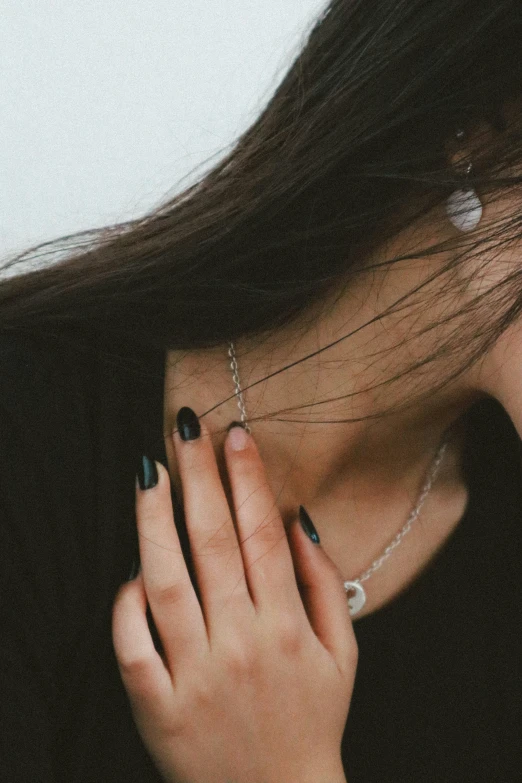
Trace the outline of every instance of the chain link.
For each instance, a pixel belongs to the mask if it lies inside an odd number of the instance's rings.
[[[449,443],[446,441],[439,449],[430,469],[426,482],[422,490],[415,507],[412,511],[407,521],[396,536],[386,548],[381,556],[373,562],[371,566],[359,577],[351,581],[356,581],[360,583],[367,580],[384,562],[401,542],[404,536],[408,533],[418,516],[426,498],[438,473],[442,459]]]
[[[239,407],[241,421],[245,429],[248,433],[252,433],[247,422],[247,415],[240,383],[237,361],[233,342],[230,342],[228,354],[231,360],[230,367],[232,371],[233,379],[235,386],[235,392],[237,399],[238,409]]]

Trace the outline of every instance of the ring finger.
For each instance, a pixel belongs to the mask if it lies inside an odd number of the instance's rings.
[[[156,463],[158,478],[157,484],[143,491],[136,482],[136,514],[143,584],[151,611],[171,672],[181,665],[183,659],[193,661],[208,649],[208,638],[202,611],[191,581],[174,521],[170,489],[169,473],[163,465]]]

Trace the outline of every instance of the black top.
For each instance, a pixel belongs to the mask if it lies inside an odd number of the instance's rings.
[[[127,579],[137,545],[134,503],[135,464],[142,449],[167,465],[162,435],[164,351],[136,351],[134,368],[111,369],[102,352],[90,358],[69,345],[29,336],[0,338],[0,436],[0,730],[0,779],[13,783],[153,783],[161,780],[135,728],[112,648],[111,609],[118,587]],[[520,619],[522,506],[521,445],[511,422],[498,403],[486,399],[465,415],[468,427],[465,468],[470,498],[464,518],[420,577],[403,594],[382,609],[355,622],[359,658],[355,687],[343,743],[343,755],[348,783],[466,783],[514,783],[521,780],[521,623]]]

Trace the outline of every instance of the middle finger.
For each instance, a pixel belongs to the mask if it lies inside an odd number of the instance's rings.
[[[242,556],[231,513],[221,480],[214,451],[209,432],[191,409],[185,407],[179,411],[177,419],[178,430],[173,436],[183,493],[183,503],[191,553],[207,625],[211,624],[222,610],[240,607],[243,611],[254,610],[246,581]]]
[[[225,444],[225,454],[234,503],[237,526],[240,538],[248,584],[256,609],[264,605],[272,609],[296,611],[304,611],[297,584],[293,560],[285,528],[273,493],[270,487],[260,455],[254,440],[240,425],[230,428]]]

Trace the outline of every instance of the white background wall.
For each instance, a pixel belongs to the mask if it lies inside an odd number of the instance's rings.
[[[34,243],[137,216],[182,188],[179,180],[212,155],[219,159],[222,152],[259,114],[302,45],[313,21],[326,7],[324,0],[148,0],[0,0],[0,260]],[[196,179],[192,174],[182,186]]]

